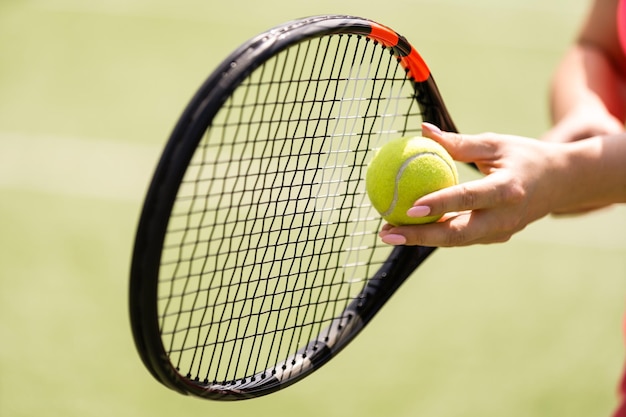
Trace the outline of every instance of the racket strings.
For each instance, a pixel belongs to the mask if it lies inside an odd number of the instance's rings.
[[[374,149],[392,137],[418,133],[421,117],[415,102],[413,88],[399,63],[388,51],[360,36],[336,36],[318,38],[294,45],[260,66],[236,89],[215,118],[198,147],[179,190],[168,228],[161,262],[159,292],[159,323],[167,353],[181,373],[200,382],[226,384],[275,374],[311,341],[324,342],[324,333],[359,293],[390,252],[376,239],[381,222],[366,200],[364,183],[365,169]]]

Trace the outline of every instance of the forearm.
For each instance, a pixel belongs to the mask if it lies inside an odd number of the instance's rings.
[[[608,113],[622,122],[626,117],[626,89],[623,77],[618,72],[615,66],[600,49],[591,44],[585,43],[578,43],[569,50],[561,62],[556,71],[552,82],[550,94],[551,114],[553,123],[557,123],[572,112],[580,111]]]
[[[555,184],[552,205],[552,212],[562,212],[584,210],[588,208],[626,202],[626,133],[608,136],[596,137],[568,144],[563,145],[565,151],[555,167],[557,173],[555,179],[562,184]]]

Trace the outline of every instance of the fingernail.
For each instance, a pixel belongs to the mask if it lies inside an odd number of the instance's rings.
[[[418,218],[420,217],[424,217],[430,214],[430,207],[426,206],[413,206],[415,207],[411,207],[407,212],[408,217],[414,217]]]
[[[382,237],[382,241],[387,244],[396,246],[399,245],[405,245],[406,243],[406,239],[404,236],[395,234],[388,234]]]
[[[423,127],[425,127],[432,132],[436,134],[442,134],[442,132],[440,129],[440,128],[433,124],[427,122],[423,122]]]

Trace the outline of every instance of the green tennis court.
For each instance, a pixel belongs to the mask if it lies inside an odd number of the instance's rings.
[[[378,20],[405,35],[427,60],[459,128],[467,132],[494,131],[537,137],[548,127],[546,91],[553,67],[572,38],[588,4],[582,0],[417,0],[392,4],[365,0],[329,1],[244,0],[240,2],[109,0],[2,0],[0,12],[0,416],[171,416],[175,415],[350,416],[569,416],[610,416],[624,355],[621,327],[626,289],[626,206],[575,218],[546,218],[528,227],[506,244],[439,250],[410,280],[354,343],[322,371],[282,392],[256,400],[225,404],[184,397],[161,386],[147,373],[134,349],[128,320],[127,284],[133,239],[142,199],[160,150],[188,99],[213,69],[232,49],[257,33],[288,20],[313,14],[346,13]],[[472,178],[472,172],[462,170],[462,179]]]

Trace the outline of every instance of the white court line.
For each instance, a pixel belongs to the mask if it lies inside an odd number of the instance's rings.
[[[161,146],[121,142],[112,140],[92,139],[0,132],[0,190],[4,189],[25,190],[46,193],[129,201],[141,201],[157,162],[161,150]]]
[[[40,193],[140,203],[143,199],[162,149],[163,144],[138,144],[113,140],[93,139],[19,133],[0,132],[0,194],[5,190],[20,190]],[[578,218],[574,217],[561,219],[547,218],[534,223],[513,238],[528,242],[536,242],[622,251],[626,249],[626,204]]]

